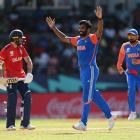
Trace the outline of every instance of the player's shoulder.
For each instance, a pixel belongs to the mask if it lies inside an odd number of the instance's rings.
[[[122,44],[122,48],[123,46],[124,48],[128,46],[129,45],[131,44],[129,42],[125,42]]]
[[[96,33],[92,33],[94,34],[89,34],[89,37],[94,44],[97,44],[98,40]]]
[[[25,46],[24,45],[20,45],[21,50],[22,49],[25,49]]]
[[[75,37],[77,40],[80,39],[80,36],[75,36]]]
[[[6,45],[2,48],[2,51],[7,51],[10,47],[11,49],[11,44],[10,43]]]
[[[91,33],[87,36],[92,37],[96,37],[96,33]]]

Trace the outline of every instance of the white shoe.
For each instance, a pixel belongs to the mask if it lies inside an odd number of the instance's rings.
[[[15,131],[16,129],[14,125],[12,125],[8,127],[7,130],[10,131]]]
[[[136,119],[137,115],[136,117],[136,112],[131,112],[129,115],[128,120],[131,121],[135,119]]]
[[[81,121],[77,123],[72,126],[73,128],[77,130],[86,131],[86,127],[83,123],[83,121],[82,123]]]
[[[20,129],[25,129],[32,130],[36,128],[36,127],[29,124],[27,127],[25,127],[22,125],[21,124]]]
[[[114,128],[115,123],[115,119],[112,115],[112,117],[108,119],[108,130],[112,130],[113,126]]]

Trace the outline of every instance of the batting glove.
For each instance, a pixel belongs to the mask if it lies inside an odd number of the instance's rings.
[[[33,79],[33,77],[32,73],[27,73],[26,77],[25,78],[24,83],[31,83]]]

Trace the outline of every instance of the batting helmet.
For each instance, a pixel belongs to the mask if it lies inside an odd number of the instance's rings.
[[[22,38],[23,36],[23,32],[21,30],[17,29],[13,30],[12,30],[9,36],[10,41],[11,40],[15,38]]]
[[[21,42],[20,38],[21,40],[23,36],[23,32],[21,30],[17,29],[14,30],[13,29],[9,35],[9,40],[16,43],[18,45],[22,44],[19,42]]]

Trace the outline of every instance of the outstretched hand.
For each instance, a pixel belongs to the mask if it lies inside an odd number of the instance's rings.
[[[46,17],[46,21],[48,24],[48,25],[51,29],[55,27],[55,18],[53,19],[50,17]]]
[[[97,6],[95,12],[96,15],[98,19],[102,19],[102,8],[99,6]]]

